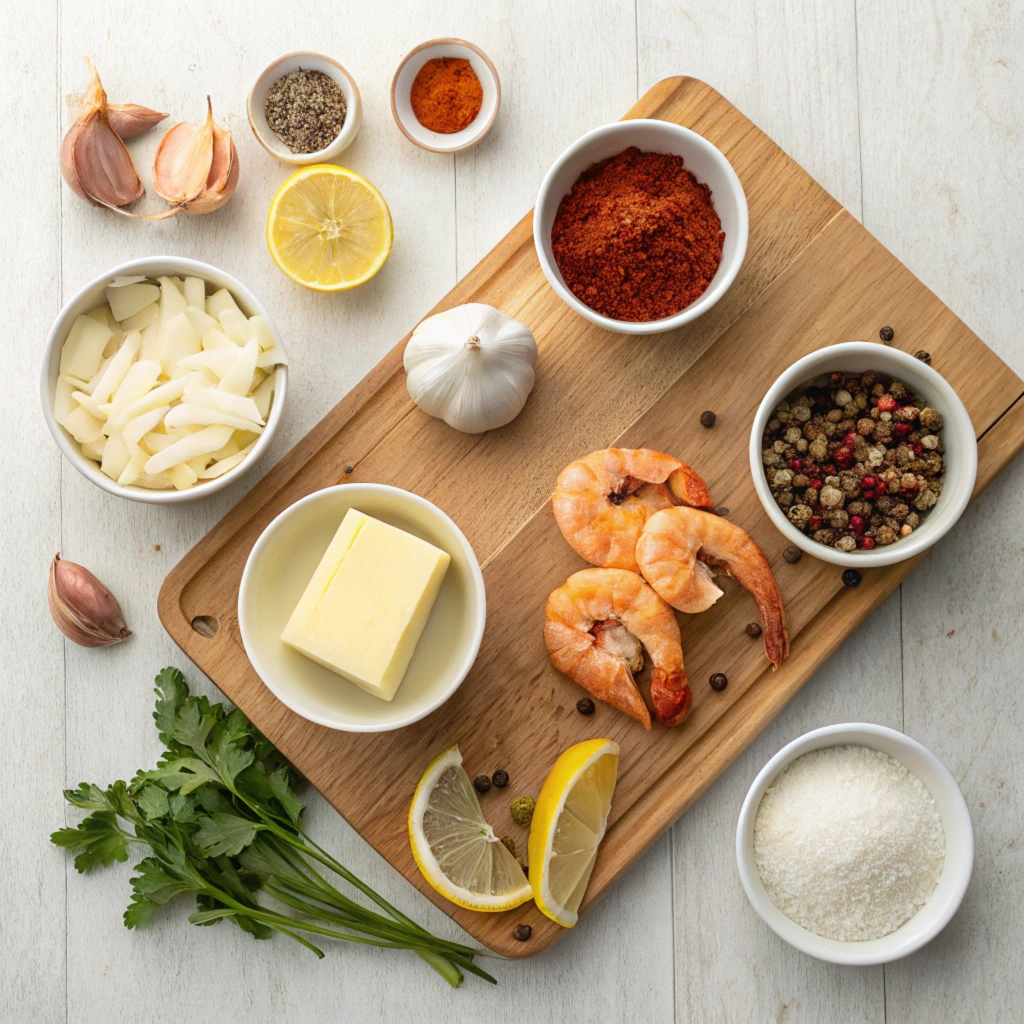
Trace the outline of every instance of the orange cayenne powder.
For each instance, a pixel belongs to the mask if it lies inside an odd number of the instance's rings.
[[[410,99],[413,112],[420,124],[431,131],[443,134],[456,133],[469,126],[479,114],[482,105],[483,89],[468,59],[443,57],[428,60],[419,71],[412,85]]]

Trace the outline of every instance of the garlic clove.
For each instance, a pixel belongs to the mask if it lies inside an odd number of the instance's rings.
[[[58,552],[51,563],[48,586],[48,605],[55,623],[68,638],[81,646],[92,648],[111,645],[125,639],[131,635],[123,617],[117,600],[93,574],[80,565],[61,559]]]
[[[107,110],[110,126],[122,140],[128,140],[144,133],[166,118],[168,115],[137,104],[130,103],[126,104],[108,104]]]
[[[175,125],[166,133],[157,150],[153,167],[154,189],[165,201],[177,206],[183,205],[204,192],[212,167],[214,151],[214,126],[211,103],[208,96],[208,115],[202,126],[191,122],[181,122]]]

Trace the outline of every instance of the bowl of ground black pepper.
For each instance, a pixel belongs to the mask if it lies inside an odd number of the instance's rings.
[[[247,103],[248,120],[256,138],[271,155],[289,164],[304,165],[331,161],[352,143],[360,127],[362,112],[359,90],[350,74],[337,62],[323,55],[305,51],[288,53],[277,59],[262,72],[250,92]]]
[[[604,126],[587,133],[560,156],[543,180],[534,213],[534,238],[539,261],[549,284],[565,302],[587,319],[613,332],[648,335],[670,330],[694,320],[720,300],[736,278],[745,255],[749,229],[747,205],[742,185],[728,160],[717,147],[693,131],[666,121],[635,119]]]
[[[489,131],[497,116],[501,98],[500,81],[494,65],[478,46],[459,39],[447,38],[431,40],[413,49],[400,63],[392,81],[391,92],[392,113],[400,130],[413,143],[430,152],[443,153],[459,152],[477,145]]]

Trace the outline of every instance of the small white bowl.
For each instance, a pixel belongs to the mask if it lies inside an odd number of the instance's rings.
[[[238,615],[243,646],[256,672],[278,700],[302,717],[326,727],[349,732],[370,732],[394,730],[413,723],[436,709],[456,691],[475,661],[482,640],[486,617],[486,598],[483,578],[475,554],[462,532],[446,514],[423,497],[395,487],[372,483],[351,483],[326,488],[303,497],[275,518],[261,534],[248,557],[239,590]],[[391,702],[381,700],[287,646],[279,637],[345,514],[351,507],[417,536],[449,553],[451,561],[435,604],[403,680]]]
[[[324,55],[309,51],[296,51],[285,54],[273,62],[260,74],[249,93],[247,100],[247,113],[250,126],[258,141],[269,154],[284,162],[295,165],[307,165],[332,161],[353,142],[360,128],[362,115],[360,92],[352,76],[339,63]],[[268,93],[274,83],[288,73],[300,68],[306,70],[320,71],[335,81],[344,92],[346,103],[346,117],[340,133],[328,146],[318,151],[306,154],[294,154],[267,124],[265,106]]]
[[[457,38],[442,38],[428,41],[416,47],[403,58],[396,71],[391,84],[391,109],[398,127],[410,141],[428,151],[438,153],[454,153],[466,150],[478,144],[491,129],[500,107],[501,93],[499,76],[493,64],[483,51],[473,44]],[[430,60],[444,57],[463,58],[469,61],[481,84],[483,92],[481,109],[472,123],[459,132],[448,134],[434,133],[420,124],[412,110],[410,94],[413,83],[421,68]]]
[[[575,142],[555,161],[542,182],[533,217],[534,241],[540,265],[550,285],[561,298],[578,313],[599,326],[618,333],[637,335],[658,333],[674,329],[697,318],[718,302],[734,281],[743,262],[747,246],[749,229],[748,209],[743,188],[732,166],[719,149],[695,132],[670,122],[652,119],[635,119],[621,121],[594,129]],[[552,253],[551,234],[558,207],[582,173],[594,164],[633,146],[645,152],[674,154],[682,157],[686,168],[702,183],[708,185],[725,234],[722,259],[717,272],[706,290],[697,300],[675,315],[655,321],[639,322],[620,321],[603,316],[578,299],[566,286]]]
[[[864,966],[885,963],[902,958],[924,946],[946,926],[959,907],[973,872],[974,834],[967,804],[952,774],[930,751],[901,732],[874,724],[852,723],[829,726],[808,732],[782,748],[757,775],[743,803],[737,828],[736,851],[741,882],[752,906],[773,931],[792,946],[816,958],[838,964]],[[943,824],[946,848],[944,866],[936,888],[920,911],[891,934],[875,940],[845,942],[818,936],[789,919],[773,904],[762,883],[756,866],[753,842],[754,820],[763,795],[781,771],[792,761],[810,751],[840,745],[859,745],[882,751],[906,766],[924,784],[935,802]]]
[[[777,379],[763,399],[754,418],[749,445],[750,466],[757,495],[770,519],[790,543],[819,559],[842,566],[862,568],[889,565],[910,558],[931,547],[953,527],[969,503],[977,475],[977,443],[974,428],[965,406],[948,382],[929,365],[902,351],[873,343],[854,341],[823,348],[798,360]],[[888,546],[847,552],[817,542],[794,527],[771,494],[761,457],[763,432],[778,403],[800,387],[831,371],[861,372],[875,370],[898,379],[942,414],[944,426],[940,434],[944,449],[945,471],[943,489],[937,502],[910,536]]]
[[[287,387],[287,366],[278,366],[274,394],[266,425],[249,456],[233,469],[214,479],[183,490],[152,490],[135,486],[121,486],[104,474],[96,463],[81,452],[78,445],[54,419],[53,407],[62,347],[76,318],[106,303],[105,290],[111,280],[119,276],[144,275],[152,279],[161,276],[200,277],[215,290],[226,287],[246,316],[260,315],[265,319],[278,345],[284,350],[282,338],[268,311],[250,290],[233,276],[206,263],[179,257],[157,256],[130,261],[114,267],[85,286],[65,304],[51,327],[45,343],[41,370],[40,387],[43,414],[50,432],[65,458],[88,480],[112,494],[144,503],[161,504],[186,503],[204,498],[231,485],[255,465],[269,447],[282,417]]]

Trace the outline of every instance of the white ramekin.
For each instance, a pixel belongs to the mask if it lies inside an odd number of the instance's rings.
[[[736,852],[741,882],[753,908],[780,937],[794,947],[821,960],[843,965],[866,966],[898,960],[921,948],[942,931],[957,911],[972,875],[974,855],[974,834],[968,806],[953,776],[941,762],[920,743],[895,730],[875,724],[851,723],[834,725],[808,732],[782,748],[757,775],[743,802],[737,827]],[[920,779],[934,800],[943,824],[946,847],[943,870],[934,892],[917,914],[889,935],[873,940],[847,942],[820,937],[789,919],[773,904],[762,883],[756,866],[753,842],[754,821],[762,796],[781,771],[795,759],[810,751],[840,745],[863,745],[887,754],[903,764]]]
[[[750,435],[749,458],[755,488],[767,515],[788,541],[814,557],[840,566],[862,568],[895,564],[930,548],[953,527],[967,506],[975,485],[977,470],[977,444],[974,427],[965,406],[948,382],[927,364],[902,351],[874,343],[854,341],[819,349],[794,363],[773,384],[757,409]],[[831,371],[861,372],[875,370],[900,380],[922,399],[941,413],[944,425],[940,434],[944,449],[945,471],[943,489],[937,502],[910,536],[887,546],[847,552],[817,542],[794,527],[772,495],[762,463],[762,436],[775,407],[796,389]]]
[[[550,169],[542,182],[533,217],[534,242],[541,267],[554,292],[578,313],[599,326],[618,333],[641,335],[668,331],[694,320],[713,306],[726,292],[737,276],[745,255],[749,232],[748,209],[743,188],[732,166],[719,149],[695,132],[674,123],[653,119],[631,119],[593,129],[564,151]],[[708,288],[697,300],[676,315],[655,321],[631,322],[616,320],[601,315],[579,300],[566,286],[554,258],[551,245],[551,231],[559,205],[585,169],[632,146],[644,151],[679,155],[698,181],[708,185],[725,234],[722,261]]]
[[[269,447],[281,419],[287,388],[287,367],[282,365],[276,368],[277,379],[270,411],[265,428],[248,456],[238,466],[219,477],[183,490],[154,490],[133,486],[121,486],[104,474],[96,463],[82,454],[79,447],[56,421],[53,414],[53,405],[62,347],[76,318],[105,303],[105,287],[117,276],[144,275],[151,278],[162,276],[200,277],[216,289],[227,288],[247,316],[259,315],[264,318],[278,345],[284,350],[282,339],[270,314],[252,292],[233,276],[208,264],[182,257],[156,256],[127,262],[112,268],[86,285],[64,305],[53,324],[46,339],[41,369],[40,386],[43,414],[51,434],[65,458],[88,480],[112,494],[144,503],[175,504],[195,501],[221,490],[236,481],[254,465]]]

